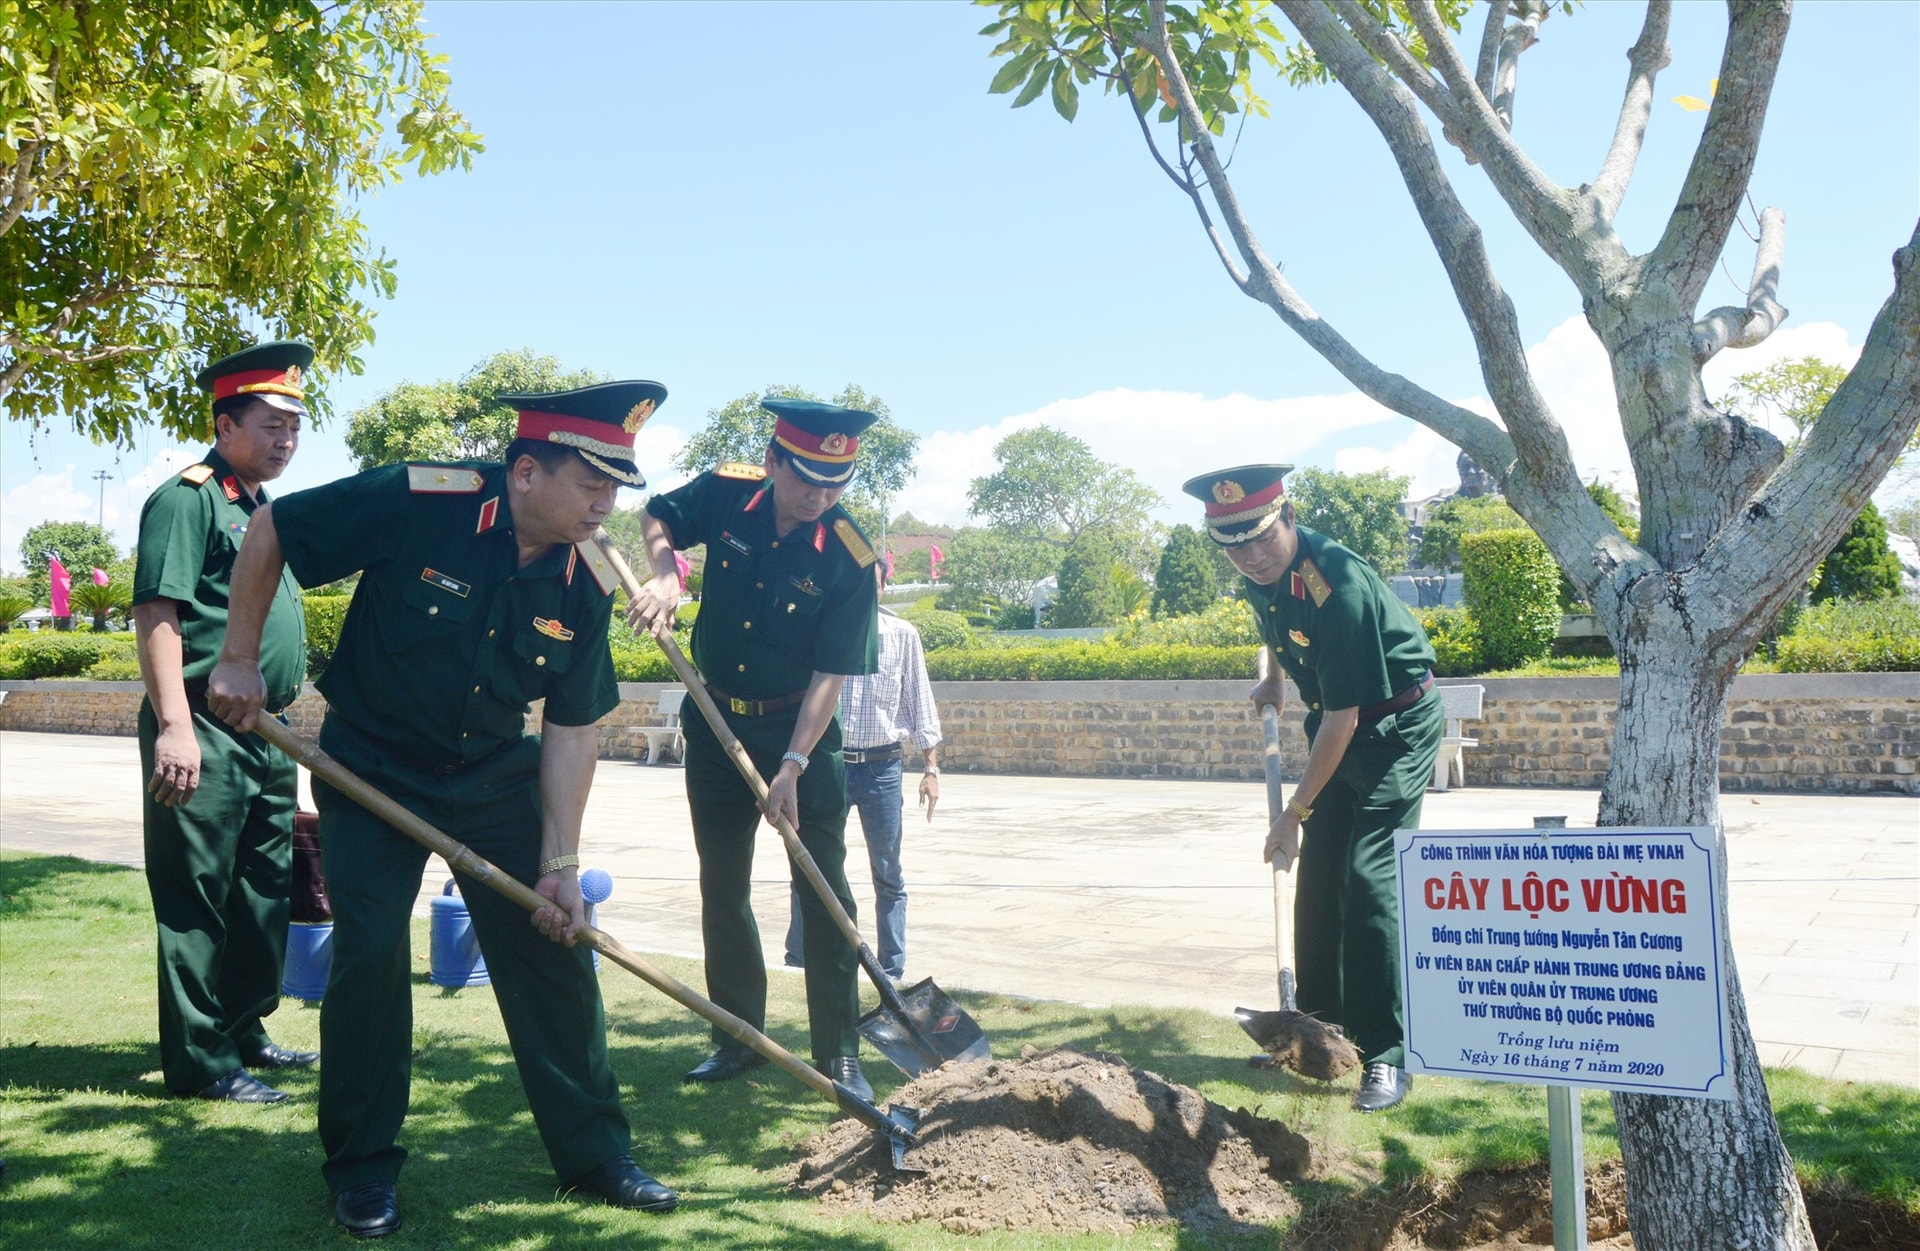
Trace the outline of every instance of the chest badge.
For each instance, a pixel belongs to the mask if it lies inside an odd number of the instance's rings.
[[[743,555],[750,555],[752,550],[750,546],[738,539],[729,532],[723,530],[720,537],[723,542],[736,551]]]
[[[574,631],[566,628],[557,620],[552,620],[535,617],[533,621],[533,625],[537,632],[547,637],[562,641],[571,641],[574,637]]]
[[[790,577],[789,580],[792,586],[802,593],[811,597],[819,597],[822,593],[821,589],[809,578]]]
[[[467,597],[472,589],[470,585],[430,568],[424,568],[421,575],[421,580],[463,598]]]
[[[1310,646],[1310,639],[1298,629],[1290,629],[1288,633],[1289,639],[1297,646],[1303,648]]]

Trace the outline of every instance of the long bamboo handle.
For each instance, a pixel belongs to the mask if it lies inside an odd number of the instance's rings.
[[[452,867],[531,912],[554,904],[345,768],[317,745],[270,716],[260,716],[255,732],[381,820],[445,858]],[[745,1021],[703,997],[599,929],[589,926],[581,938],[592,948],[759,1053],[817,1093],[858,1116],[861,1110],[847,1106],[838,1096],[834,1082],[768,1038]]]
[[[779,816],[774,822],[789,855],[816,892],[849,945],[854,948],[863,967],[888,1009],[905,1019],[905,1003],[879,963],[789,821]],[[699,675],[670,634],[654,637],[702,715],[765,811],[769,788],[719,710]],[[641,589],[636,574],[604,530],[595,532],[596,542],[615,569],[630,598],[637,597]]]
[[[1294,883],[1291,871],[1292,858],[1283,850],[1276,852],[1272,866],[1273,874],[1275,945],[1281,1010],[1293,1010],[1295,1006],[1293,907]],[[1261,707],[1263,738],[1263,767],[1265,776],[1270,827],[1282,814],[1281,751],[1277,708],[1270,703]],[[1272,653],[1263,642],[1259,653],[1258,674],[1263,683],[1272,675]]]

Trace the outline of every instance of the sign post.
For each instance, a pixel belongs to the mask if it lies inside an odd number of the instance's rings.
[[[1409,1071],[1547,1086],[1557,1248],[1584,1246],[1584,1173],[1577,1088],[1724,1099],[1734,1097],[1717,883],[1724,851],[1712,827],[1613,827],[1573,830],[1549,826],[1528,831],[1397,831],[1395,850],[1401,917],[1401,974]]]

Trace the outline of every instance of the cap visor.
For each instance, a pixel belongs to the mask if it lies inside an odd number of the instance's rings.
[[[843,487],[852,480],[855,470],[854,462],[834,463],[814,461],[789,453],[787,459],[799,477],[813,484],[826,487]]]
[[[304,416],[308,411],[301,400],[293,397],[271,392],[253,392],[253,397],[283,411]]]

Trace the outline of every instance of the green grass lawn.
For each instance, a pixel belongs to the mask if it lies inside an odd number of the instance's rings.
[[[276,1079],[295,1099],[280,1107],[254,1108],[166,1098],[152,1034],[154,942],[143,878],[137,871],[61,857],[0,854],[0,1156],[7,1160],[0,1215],[8,1247],[248,1249],[346,1243],[331,1223],[315,1126],[316,1074]],[[1256,1245],[1166,1229],[1078,1238],[1016,1233],[967,1238],[929,1226],[888,1226],[786,1194],[799,1144],[831,1121],[835,1111],[774,1069],[717,1088],[682,1086],[679,1076],[707,1052],[707,1026],[612,964],[602,967],[612,1049],[641,1164],[681,1190],[681,1210],[660,1218],[557,1199],[489,990],[444,991],[427,983],[425,922],[416,924],[415,1068],[401,1197],[407,1225],[386,1246],[555,1249],[617,1239],[620,1245],[749,1248],[1188,1248]],[[1285,1121],[1339,1166],[1296,1191],[1307,1205],[1365,1187],[1536,1161],[1546,1156],[1544,1093],[1537,1088],[1422,1078],[1407,1106],[1389,1116],[1361,1117],[1346,1109],[1347,1092],[1247,1067],[1250,1045],[1230,1018],[1142,1007],[1104,1009],[961,994],[1002,1055],[1065,1043],[1113,1051],[1217,1101]],[[1920,1206],[1920,1091],[1842,1085],[1788,1072],[1773,1081],[1781,1122],[1805,1177]],[[778,1041],[804,1052],[804,1002],[798,977],[775,976],[769,1014]],[[269,1023],[278,1042],[301,1049],[318,1046],[318,1010],[289,1002]],[[1592,1092],[1583,1101],[1589,1163],[1618,1154],[1608,1100]],[[905,1078],[871,1055],[867,1067],[882,1100]],[[659,963],[697,987],[698,965],[664,958]]]

